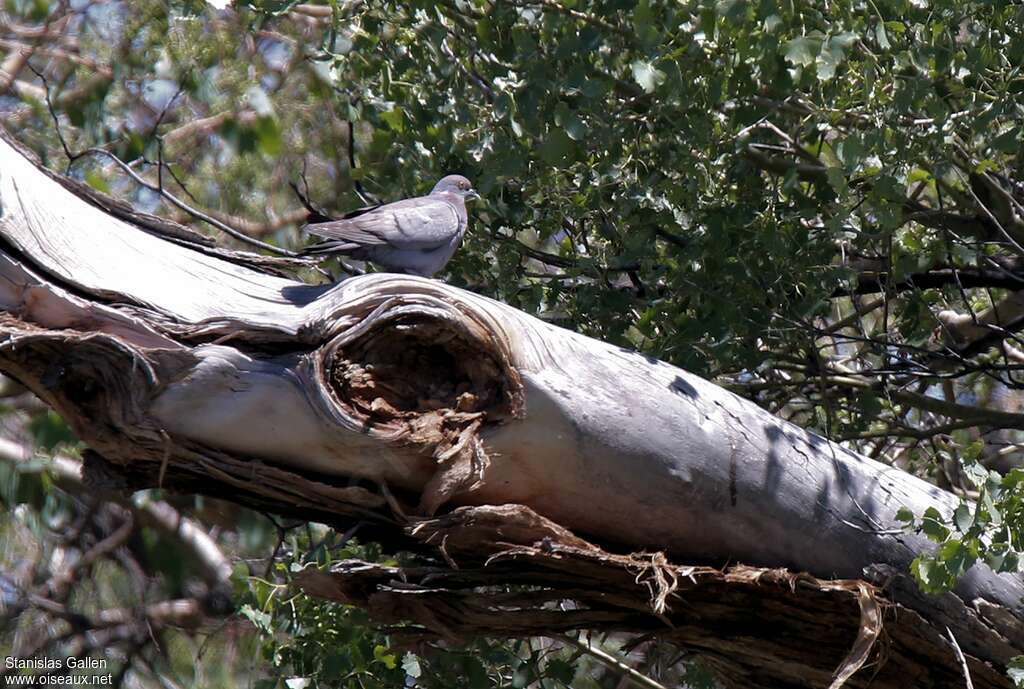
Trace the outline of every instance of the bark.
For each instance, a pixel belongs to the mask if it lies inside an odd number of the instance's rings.
[[[373,536],[437,559],[429,572],[344,563],[336,572],[310,576],[308,590],[365,605],[383,622],[412,618],[423,633],[452,638],[476,633],[541,634],[576,628],[643,630],[672,639],[744,686],[828,686],[834,678],[855,686],[905,686],[909,674],[928,687],[963,681],[947,625],[965,654],[975,686],[1010,686],[1001,670],[1023,647],[1024,579],[975,566],[951,595],[935,598],[919,594],[903,573],[929,541],[899,528],[897,509],[953,511],[958,499],[908,474],[858,455],[785,422],[711,383],[654,359],[560,329],[499,303],[430,279],[372,273],[329,286],[311,286],[281,274],[296,264],[209,246],[180,225],[142,214],[42,168],[8,136],[0,143],[0,370],[16,378],[62,414],[93,451],[85,469],[94,482],[132,486],[155,485],[219,495],[246,504],[345,526],[356,520]],[[529,584],[494,594],[498,583]],[[409,591],[430,592],[407,603]]]

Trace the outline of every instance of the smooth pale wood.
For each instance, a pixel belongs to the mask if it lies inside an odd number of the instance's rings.
[[[279,323],[294,319],[301,308],[302,298],[291,298],[289,288],[297,288],[300,296],[308,291],[296,282],[259,273],[144,233],[71,194],[3,140],[0,145],[0,225],[5,239],[17,252],[30,257],[35,265],[61,282],[102,298],[126,298],[169,316],[192,322],[212,318],[248,318],[256,322],[265,317]]]
[[[380,481],[412,491],[425,491],[437,468],[432,459],[347,415],[313,373],[317,352],[413,315],[459,331],[504,358],[523,380],[526,416],[484,429],[483,442],[491,462],[478,486],[453,497],[455,504],[520,503],[580,534],[633,549],[667,550],[679,558],[791,568],[821,577],[860,577],[865,567],[880,563],[905,571],[913,556],[932,547],[925,538],[903,532],[894,515],[903,506],[918,514],[932,505],[947,515],[959,504],[955,497],[904,472],[856,454],[772,416],[750,402],[670,365],[560,329],[504,305],[434,280],[386,274],[359,276],[332,287],[311,287],[214,258],[162,240],[108,216],[55,183],[4,141],[0,141],[0,233],[15,254],[0,262],[0,306],[24,320],[48,327],[76,327],[61,311],[87,312],[100,326],[152,358],[149,348],[164,347],[188,375],[176,375],[147,410],[168,432],[207,447],[270,462]],[[1024,616],[1024,580],[977,565],[955,589],[968,604],[980,598]],[[268,356],[251,344],[288,343],[290,353]],[[17,285],[30,281],[46,297],[31,300]]]

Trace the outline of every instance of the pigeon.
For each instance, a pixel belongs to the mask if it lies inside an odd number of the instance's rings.
[[[460,175],[448,175],[440,180],[428,195],[357,210],[338,220],[307,225],[304,230],[326,240],[302,249],[302,255],[346,255],[359,260],[368,260],[390,271],[432,277],[446,265],[459,245],[468,225],[468,218],[465,201],[481,198],[467,178]]]

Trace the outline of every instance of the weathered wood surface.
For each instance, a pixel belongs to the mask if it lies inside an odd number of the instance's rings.
[[[170,223],[138,214],[37,166],[8,135],[0,143],[0,344],[0,369],[19,379],[67,417],[79,435],[105,460],[127,473],[158,475],[174,485],[235,493],[235,497],[314,516],[355,515],[384,524],[466,505],[519,504],[606,548],[665,552],[675,561],[714,565],[733,563],[806,572],[820,578],[862,579],[873,564],[901,573],[928,541],[901,531],[894,514],[903,506],[919,514],[929,505],[951,513],[958,499],[904,472],[857,455],[782,420],[719,387],[667,364],[554,327],[500,303],[432,280],[384,273],[355,277],[334,286],[311,286],[267,269],[261,259],[207,248]],[[999,666],[1010,652],[993,641],[1006,636],[1020,653],[1024,643],[1002,619],[1024,619],[1024,578],[994,573],[980,564],[955,589],[966,611],[993,635],[989,639],[953,621],[964,650]],[[896,588],[888,594],[928,618],[939,614],[940,603]]]

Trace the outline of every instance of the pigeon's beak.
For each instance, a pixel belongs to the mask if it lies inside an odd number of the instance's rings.
[[[480,194],[475,190],[471,189],[467,192],[466,199],[471,201],[473,200],[477,200],[481,199]]]

